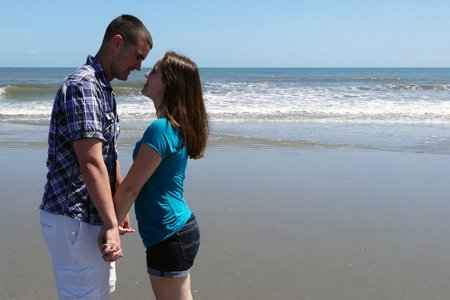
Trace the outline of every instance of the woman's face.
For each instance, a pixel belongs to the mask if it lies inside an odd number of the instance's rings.
[[[150,72],[145,73],[147,80],[141,92],[141,93],[146,96],[153,100],[153,101],[157,110],[163,99],[165,91],[165,86],[162,80],[162,74],[160,68],[159,69],[160,62],[158,61]]]

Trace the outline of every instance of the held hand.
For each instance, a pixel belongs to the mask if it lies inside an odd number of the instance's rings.
[[[123,255],[120,243],[119,231],[118,227],[108,229],[103,227],[99,235],[98,242],[101,254],[104,260],[108,262],[113,262],[119,259]]]
[[[120,235],[124,235],[128,233],[134,233],[135,231],[135,229],[131,227],[131,225],[129,219],[129,215],[127,214],[121,225],[120,227],[119,225],[119,231]]]
[[[103,260],[107,262],[113,262],[117,260],[122,257],[123,257],[123,251],[122,249],[116,250],[109,245],[107,244],[103,244],[101,247],[101,251]]]

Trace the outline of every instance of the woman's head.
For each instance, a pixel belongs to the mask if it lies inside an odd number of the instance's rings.
[[[202,157],[206,146],[208,131],[208,121],[202,93],[201,81],[197,66],[193,61],[186,57],[171,51],[165,54],[156,64],[151,73],[147,76],[150,82],[152,72],[154,76],[152,91],[144,86],[143,94],[149,96],[154,101],[158,116],[163,117],[167,117],[172,124],[182,133],[184,143],[187,147],[188,155],[192,158],[198,158]],[[162,99],[158,99],[159,90],[163,90],[162,95]],[[158,78],[160,78],[163,88],[159,88]]]
[[[167,52],[159,62],[159,66],[162,74],[162,80],[166,88],[164,96],[163,106],[165,106],[167,112],[171,113],[175,113],[178,107],[195,107],[203,105],[203,102],[200,77],[196,64],[187,57],[177,54],[174,52]]]

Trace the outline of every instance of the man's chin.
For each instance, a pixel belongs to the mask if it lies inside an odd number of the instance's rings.
[[[122,73],[117,75],[119,76],[115,77],[119,80],[124,81],[126,81],[128,78],[131,72],[131,70],[127,70]]]
[[[130,74],[126,74],[126,75],[116,77],[116,79],[123,81],[126,81],[128,79],[128,75]]]

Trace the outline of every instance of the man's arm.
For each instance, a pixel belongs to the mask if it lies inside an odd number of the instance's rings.
[[[103,249],[104,259],[108,261],[113,261],[118,259],[121,255],[120,241],[118,224],[113,204],[108,172],[102,154],[102,143],[99,139],[91,138],[89,139],[81,139],[73,142],[74,149],[78,160],[82,177],[92,201],[104,223],[100,244],[105,245]]]

